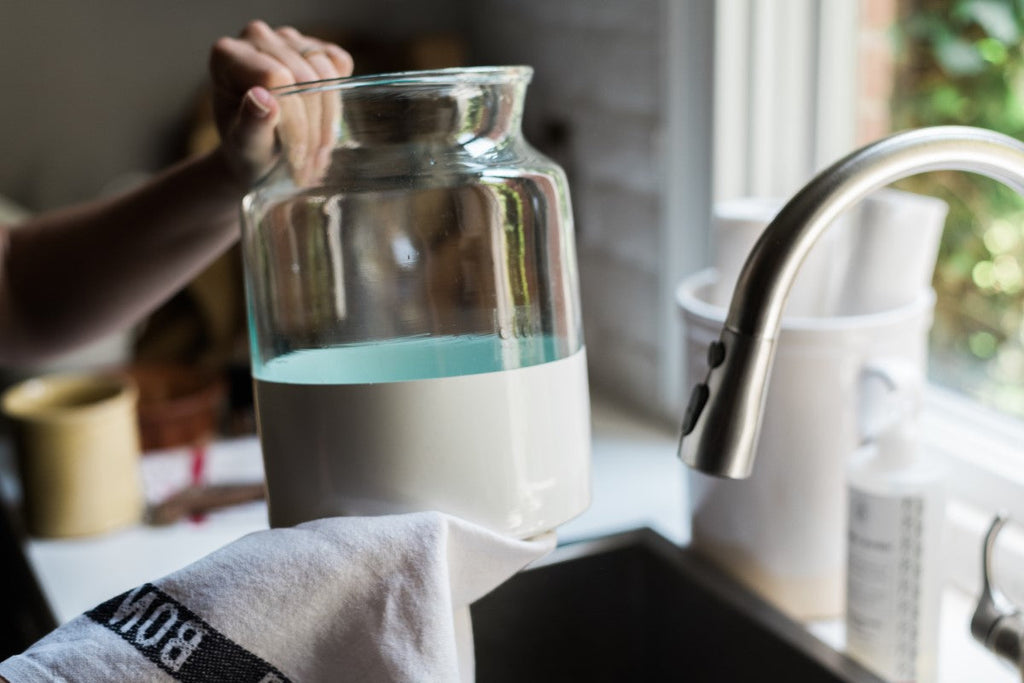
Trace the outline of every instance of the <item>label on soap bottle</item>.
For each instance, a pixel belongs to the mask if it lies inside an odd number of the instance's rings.
[[[880,496],[851,487],[849,517],[846,635],[848,653],[893,681],[919,681],[918,661],[921,631],[922,573],[924,510],[924,499],[916,496],[898,497]]]

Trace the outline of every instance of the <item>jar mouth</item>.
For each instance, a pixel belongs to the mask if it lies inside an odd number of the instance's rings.
[[[336,90],[351,90],[378,87],[427,85],[431,86],[456,85],[496,85],[519,81],[528,82],[532,78],[533,68],[525,65],[501,66],[460,67],[413,71],[406,71],[310,81],[292,84],[271,89],[272,94],[279,97]]]

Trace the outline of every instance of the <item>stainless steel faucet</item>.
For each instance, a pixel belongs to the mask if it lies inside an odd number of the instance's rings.
[[[850,154],[816,176],[783,207],[752,250],[741,272],[720,339],[709,346],[707,377],[694,387],[684,419],[678,455],[690,466],[705,473],[730,478],[747,478],[751,473],[767,388],[785,303],[802,262],[833,220],[872,191],[911,175],[936,170],[959,170],[978,173],[1002,182],[1024,195],[1024,143],[988,130],[965,127],[932,127],[896,134]]]

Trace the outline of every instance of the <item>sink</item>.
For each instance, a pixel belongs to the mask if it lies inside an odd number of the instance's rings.
[[[0,661],[21,652],[31,644],[57,626],[56,622],[34,573],[23,551],[23,544],[27,537],[19,513],[0,495],[0,554],[5,566],[5,578],[0,584],[0,602],[3,606],[5,617],[0,623]]]
[[[520,573],[472,606],[478,683],[572,681],[652,681],[673,680],[729,682],[755,680],[876,682],[882,680],[812,636],[805,629],[688,551],[650,530],[640,530],[563,546],[532,568]],[[10,616],[0,634],[0,660],[23,649],[57,625],[21,549],[22,533],[8,507],[0,505],[0,550],[6,550],[13,572],[0,591],[0,600]]]
[[[874,682],[882,680],[851,659],[818,640],[802,626],[732,580],[691,551],[679,547],[650,529],[640,529],[613,536],[562,546],[542,562],[517,575],[472,606],[478,683],[565,681],[716,681],[781,680],[802,682]]]

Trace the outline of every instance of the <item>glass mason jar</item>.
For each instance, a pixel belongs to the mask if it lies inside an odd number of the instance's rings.
[[[267,478],[271,525],[280,527],[319,517],[441,510],[520,538],[552,529],[589,505],[589,406],[571,206],[564,172],[523,140],[520,123],[531,68],[519,66],[437,70],[351,78],[295,85],[274,92],[281,108],[282,163],[244,199],[243,247],[257,416]]]

